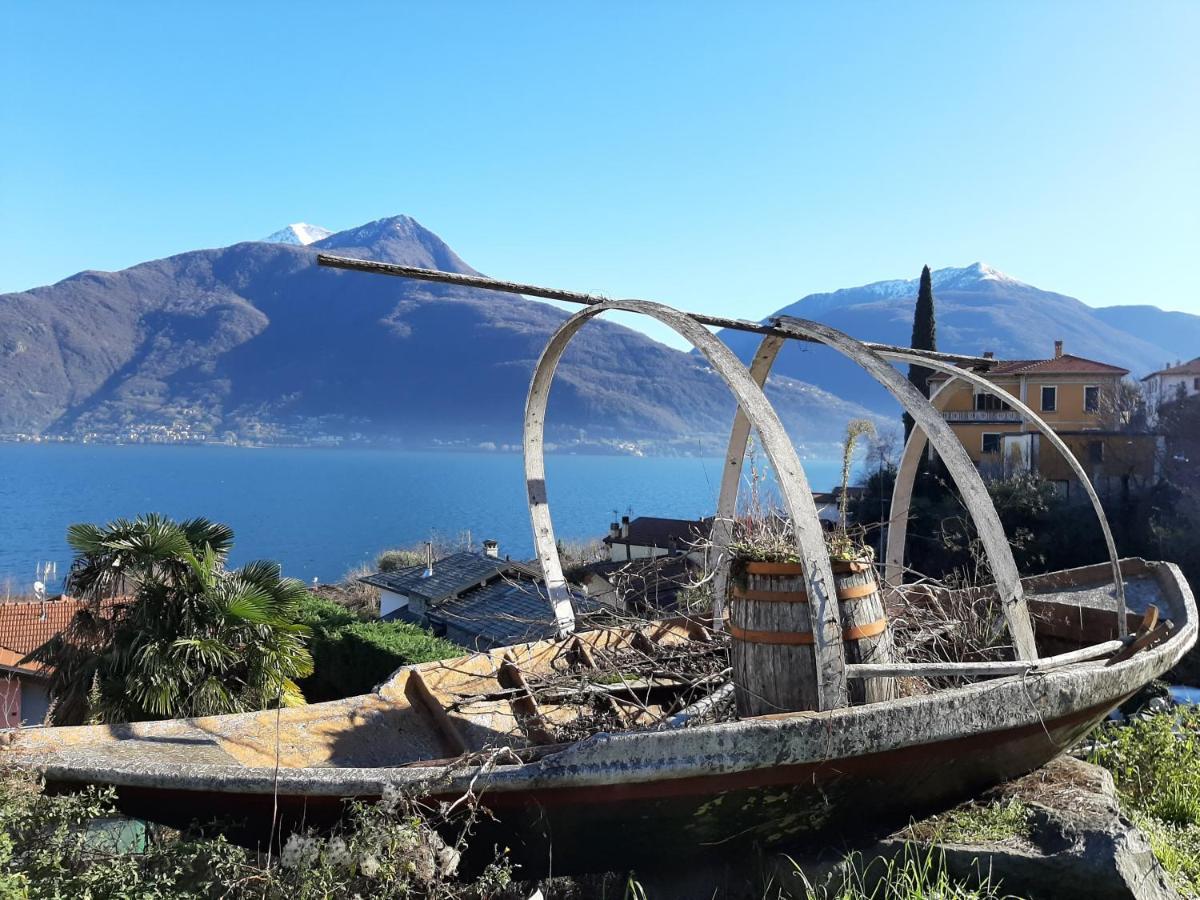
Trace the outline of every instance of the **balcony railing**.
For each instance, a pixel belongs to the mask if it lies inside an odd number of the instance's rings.
[[[969,411],[943,411],[942,416],[947,422],[956,423],[1018,423],[1022,420],[1020,414],[1014,410],[971,410]]]

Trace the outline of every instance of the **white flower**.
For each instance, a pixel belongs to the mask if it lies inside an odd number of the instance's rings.
[[[385,811],[389,813],[394,813],[403,799],[403,795],[400,789],[394,784],[386,784],[382,790],[381,804]]]
[[[308,867],[316,861],[320,851],[321,840],[309,835],[293,834],[288,838],[280,854],[280,866],[288,869]]]
[[[373,855],[369,854],[362,857],[359,862],[359,871],[366,877],[371,878],[378,874],[380,867],[379,860]]]
[[[334,866],[343,867],[349,867],[352,861],[352,857],[344,839],[339,836],[336,836],[329,839],[327,846],[327,858]]]

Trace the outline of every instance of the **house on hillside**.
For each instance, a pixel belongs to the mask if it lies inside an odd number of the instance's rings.
[[[381,621],[406,621],[426,627],[436,634],[467,648],[481,650],[552,637],[557,633],[554,613],[538,566],[501,558],[495,541],[487,541],[484,553],[461,551],[425,564],[362,577],[359,581],[379,588]],[[597,611],[600,605],[581,594],[571,596],[577,617]]]
[[[603,539],[610,560],[616,562],[626,562],[631,560],[685,554],[702,564],[704,560],[704,550],[699,546],[710,540],[713,518],[690,520],[643,516],[631,521],[629,516],[623,516],[620,523],[612,522],[608,533]]]
[[[1115,411],[1120,382],[1129,372],[1124,368],[1064,353],[1063,341],[1054,341],[1054,355],[1046,359],[1000,361],[985,376],[1032,408],[1051,426],[1088,472],[1100,496],[1142,489],[1158,481],[1160,440],[1156,435],[1121,432]],[[1008,403],[961,381],[947,388],[951,393],[934,401],[983,474],[998,478],[1033,471],[1052,481],[1064,496],[1082,498],[1074,475],[1058,453]],[[931,394],[936,393],[950,377],[939,373],[930,377]]]
[[[680,553],[673,556],[641,557],[626,561],[599,561],[580,566],[569,573],[569,578],[583,589],[589,599],[617,612],[645,615],[651,618],[679,610],[679,595],[702,578],[704,570],[685,554]]]
[[[23,662],[25,657],[65,630],[76,614],[87,605],[86,601],[61,596],[43,600],[23,599],[0,602],[0,726],[36,725],[44,723],[50,704],[49,683],[54,671],[40,664]]]
[[[1159,406],[1181,397],[1188,397],[1200,394],[1200,356],[1189,362],[1168,366],[1161,370],[1154,372],[1142,379],[1143,389],[1146,397],[1148,413],[1152,421],[1156,416]]]

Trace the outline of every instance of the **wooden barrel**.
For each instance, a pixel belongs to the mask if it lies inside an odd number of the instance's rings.
[[[843,629],[843,639],[847,664],[866,663],[890,663],[895,661],[894,645],[874,567],[870,562],[831,560],[831,566],[834,574]],[[870,703],[893,699],[896,697],[894,678],[874,678],[865,680],[852,678],[848,683],[850,699],[853,704]]]
[[[742,717],[818,708],[814,639],[803,567],[797,563],[746,562],[731,582],[730,609],[731,660],[738,712]],[[873,568],[869,563],[833,563],[838,594],[847,663],[893,661],[892,640]],[[876,702],[894,697],[892,678],[849,681],[851,703]]]

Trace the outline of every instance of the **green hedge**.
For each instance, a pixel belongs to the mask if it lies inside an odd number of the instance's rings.
[[[313,629],[310,647],[314,662],[314,675],[300,683],[309,701],[330,700],[369,692],[401,666],[458,656],[466,652],[463,648],[437,637],[427,630],[408,623],[361,620],[336,603],[313,596],[304,606],[299,620]]]

